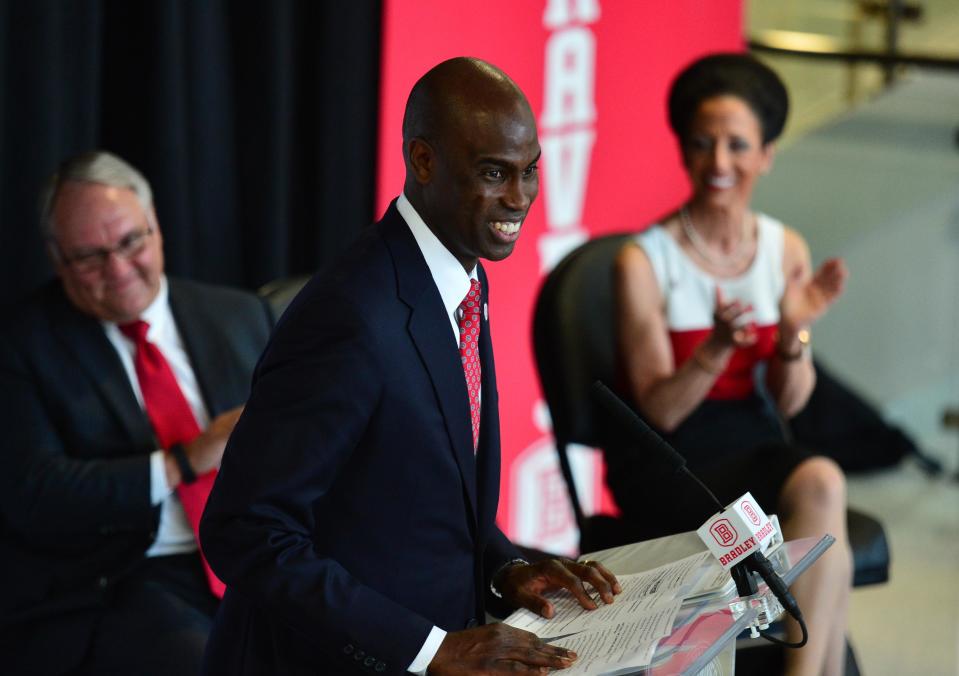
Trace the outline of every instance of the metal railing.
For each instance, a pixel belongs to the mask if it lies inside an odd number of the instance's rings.
[[[850,48],[830,35],[782,30],[769,30],[759,31],[748,37],[747,42],[750,50],[772,54],[845,62],[851,64],[867,62],[883,66],[887,85],[894,80],[896,66],[911,65],[929,68],[959,71],[959,53],[951,55],[929,52],[901,51],[899,47],[900,33],[903,22],[914,22],[922,19],[923,11],[921,4],[904,2],[900,0],[858,0],[857,7],[862,16],[882,19],[884,23],[884,45],[882,49]]]

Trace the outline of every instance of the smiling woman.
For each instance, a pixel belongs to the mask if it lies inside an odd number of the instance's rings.
[[[774,72],[746,54],[717,54],[694,61],[674,80],[669,97],[669,120],[677,139],[693,193],[684,205],[623,249],[616,262],[619,350],[630,395],[642,414],[687,460],[689,465],[726,503],[750,490],[763,506],[778,513],[787,539],[830,532],[838,542],[793,590],[811,626],[820,627],[804,649],[787,654],[787,673],[838,674],[842,666],[851,563],[845,524],[844,475],[834,462],[785,444],[778,415],[792,417],[805,405],[816,379],[809,351],[809,328],[841,294],[847,272],[841,260],[829,260],[814,274],[806,245],[800,234],[749,206],[758,179],[772,168],[776,139],[783,129],[789,101],[784,87]],[[647,472],[631,448],[607,451],[608,483],[624,515],[642,519],[652,505],[676,502],[652,487],[637,491],[637,483]],[[692,499],[663,516],[676,532],[697,528],[713,507]]]

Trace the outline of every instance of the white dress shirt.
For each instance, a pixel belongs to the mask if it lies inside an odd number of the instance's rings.
[[[165,276],[161,278],[160,290],[155,298],[139,317],[150,325],[146,338],[159,349],[169,364],[180,388],[195,416],[200,429],[205,429],[209,423],[209,416],[202,399],[198,383],[173,317],[168,300],[168,284]],[[197,547],[195,536],[179,499],[167,482],[163,449],[158,449],[151,454],[150,461],[151,481],[151,503],[162,505],[156,539],[146,553],[148,557],[183,553],[196,551]],[[143,396],[136,374],[134,360],[136,344],[123,334],[116,323],[103,320],[102,324],[107,337],[117,352],[140,406],[144,408]]]
[[[425,259],[450,320],[454,342],[459,345],[459,327],[456,313],[471,287],[471,279],[478,279],[476,266],[467,274],[462,265],[428,227],[406,198],[402,193],[397,200],[397,209],[409,227],[419,248]]]

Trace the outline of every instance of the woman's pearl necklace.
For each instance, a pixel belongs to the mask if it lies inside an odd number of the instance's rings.
[[[709,250],[708,246],[696,229],[691,220],[688,208],[684,205],[680,211],[680,220],[683,231],[696,251],[706,262],[719,268],[728,269],[738,267],[749,254],[748,239],[748,223],[749,211],[745,212],[742,224],[742,235],[733,252],[720,258]]]

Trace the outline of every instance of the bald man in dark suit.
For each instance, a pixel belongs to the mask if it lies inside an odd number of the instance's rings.
[[[229,587],[208,647],[207,674],[456,673],[481,674],[566,667],[576,655],[504,625],[483,625],[486,603],[496,594],[513,607],[524,606],[549,616],[553,611],[542,592],[565,586],[588,608],[596,607],[582,585],[588,581],[608,603],[618,589],[614,576],[600,566],[553,560],[529,565],[496,526],[500,462],[498,406],[488,307],[493,306],[480,258],[497,262],[510,255],[538,190],[539,145],[534,117],[522,92],[502,71],[480,60],[460,58],[441,63],[414,85],[402,127],[407,174],[403,193],[333,269],[313,280],[290,306],[257,370],[251,399],[232,437],[200,531],[206,554]]]

